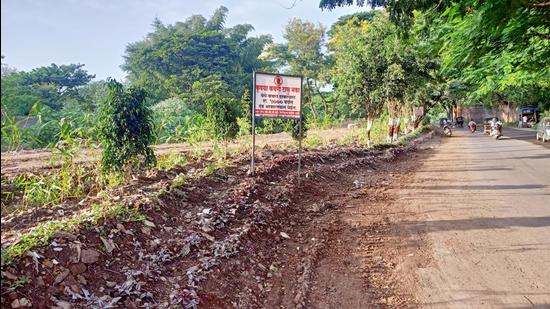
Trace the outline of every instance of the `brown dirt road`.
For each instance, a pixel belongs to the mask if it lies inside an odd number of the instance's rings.
[[[547,148],[524,141],[506,137],[498,141],[480,134],[471,134],[459,129],[452,138],[443,140],[441,145],[417,170],[410,184],[401,190],[394,207],[412,215],[400,215],[392,218],[393,225],[411,246],[402,247],[399,256],[401,260],[396,267],[410,293],[416,295],[415,303],[424,308],[550,308],[550,152]]]

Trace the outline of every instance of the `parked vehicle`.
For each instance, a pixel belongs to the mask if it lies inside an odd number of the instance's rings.
[[[538,123],[537,128],[536,139],[538,140],[542,140],[542,142],[545,142],[550,140],[550,117],[545,117]]]
[[[539,113],[538,108],[534,107],[520,107],[522,108],[518,108],[519,116],[518,128],[531,128],[535,126],[539,119]]]
[[[492,130],[492,124],[491,122],[493,118],[496,118],[497,122],[499,120],[498,117],[486,117],[488,118],[484,118],[484,122],[483,133],[484,134],[490,135]]]

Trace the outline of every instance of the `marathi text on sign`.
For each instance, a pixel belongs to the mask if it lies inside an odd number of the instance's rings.
[[[300,118],[301,100],[301,91],[302,81],[301,77],[278,75],[263,73],[255,73],[255,117],[286,118]]]

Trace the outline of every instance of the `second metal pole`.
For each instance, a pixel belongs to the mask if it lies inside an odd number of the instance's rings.
[[[253,73],[253,90],[252,111],[252,145],[251,158],[250,175],[253,176],[255,175],[255,111],[256,91],[256,82],[255,73]]]
[[[302,132],[302,121],[301,116],[300,114],[299,123],[299,136],[298,143],[299,141],[298,156],[298,178],[300,178],[301,168],[301,151],[302,137],[303,139]]]

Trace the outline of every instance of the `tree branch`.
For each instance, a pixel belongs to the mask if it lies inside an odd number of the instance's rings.
[[[281,5],[282,7],[288,10],[289,10],[295,7],[297,3],[297,0],[294,0],[292,4],[288,7],[287,7],[283,5]]]
[[[527,1],[525,2],[528,6],[535,7],[543,7],[550,6],[550,1],[544,2],[532,3]]]

